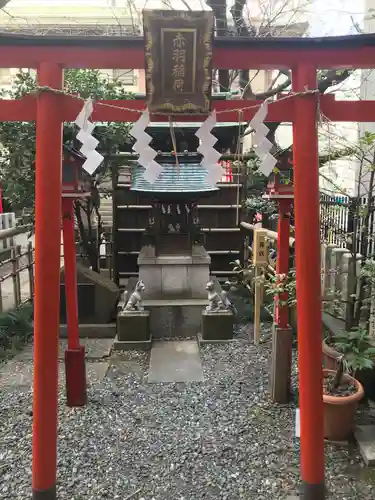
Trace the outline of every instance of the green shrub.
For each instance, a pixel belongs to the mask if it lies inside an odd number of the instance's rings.
[[[26,342],[30,339],[33,333],[33,307],[29,303],[13,310],[0,313],[0,358],[8,355],[17,350]]]

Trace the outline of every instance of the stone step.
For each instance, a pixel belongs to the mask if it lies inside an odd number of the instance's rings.
[[[148,377],[148,383],[166,383],[189,382],[204,382],[203,372],[197,340],[191,341],[186,340],[184,341],[164,341],[154,342],[151,350]]]
[[[192,298],[175,298],[171,299],[165,298],[167,299],[144,299],[143,304],[144,306],[149,308],[152,307],[174,307],[195,306],[199,306],[203,308],[208,304],[208,300],[199,298],[198,299]]]

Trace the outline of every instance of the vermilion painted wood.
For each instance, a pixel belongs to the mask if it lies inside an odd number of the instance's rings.
[[[306,60],[318,68],[324,69],[335,68],[375,68],[375,45],[371,37],[359,35],[355,37],[340,37],[321,39],[282,38],[278,39],[276,44],[274,40],[255,39],[251,42],[232,43],[224,40],[215,40],[213,52],[213,67],[223,69],[242,69],[244,65],[252,69],[271,68],[291,68]],[[20,42],[19,37],[16,44],[6,44],[0,39],[0,67],[26,67],[37,68],[41,62],[49,62],[58,63],[67,68],[144,69],[145,63],[143,39],[134,40],[102,38],[96,39],[68,39],[56,41],[50,37],[47,47],[46,41],[42,42],[26,37]]]
[[[278,274],[283,274],[288,275],[289,269],[289,249],[290,227],[290,213],[292,200],[284,199],[278,199],[278,227],[277,250],[277,263],[276,270]],[[288,305],[284,303],[288,298],[288,293],[281,295],[279,299],[275,299],[275,321],[279,329],[286,329],[289,325],[289,310]]]
[[[309,96],[305,98],[297,97],[295,104],[295,119],[293,127],[294,203],[295,216],[297,299],[299,383],[299,395],[301,430],[301,474],[305,489],[303,497],[310,500],[324,500],[324,461],[323,400],[322,353],[321,340],[322,336],[321,271],[320,248],[319,177],[318,141],[316,124],[317,106],[317,96]],[[298,93],[306,88],[313,89],[316,85],[316,72],[314,66],[307,62],[298,66],[293,72],[293,90]]]
[[[75,234],[74,219],[75,221],[74,210],[74,202],[72,198],[62,198],[62,228],[63,234],[64,256],[65,284],[65,290],[66,312],[68,332],[68,348],[74,350],[79,349],[80,345],[79,335],[78,312],[77,287],[76,266],[76,255]]]
[[[61,205],[62,137],[61,104],[57,96],[49,94],[39,96],[37,106],[36,151],[35,266],[34,329],[33,444],[32,477],[33,490],[37,498],[53,498],[46,493],[43,497],[43,492],[55,491],[56,481],[57,449],[58,389],[58,359],[59,337],[60,295]],[[63,88],[63,73],[58,64],[41,64],[38,74],[40,84]]]
[[[330,120],[334,122],[373,122],[375,114],[375,101],[336,101],[334,95],[322,95],[320,99],[320,107],[323,114]],[[145,101],[139,100],[114,100],[110,101],[98,101],[91,119],[95,121],[133,122],[139,118],[139,112],[113,108],[99,105],[103,103],[141,111],[146,107]],[[32,121],[36,119],[36,98],[32,96],[28,96],[19,100],[0,100],[0,121]],[[261,104],[262,101],[236,100],[212,102],[212,108],[219,112],[217,116],[217,122],[235,122],[239,120],[239,109]],[[294,97],[270,105],[266,122],[294,122]],[[64,100],[62,113],[63,121],[74,121],[82,106],[82,101],[71,97],[61,96]],[[175,120],[181,122],[196,122],[204,119],[204,116],[197,115],[187,116],[175,116]],[[254,108],[243,111],[242,118],[245,122],[251,120],[258,109]],[[168,122],[168,116],[152,115],[152,121],[159,122]],[[227,109],[225,113],[220,112]]]

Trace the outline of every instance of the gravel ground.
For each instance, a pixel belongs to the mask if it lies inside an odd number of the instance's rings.
[[[130,353],[116,357],[105,381],[90,390],[90,405],[84,409],[67,409],[61,397],[60,412],[58,483],[59,500],[119,499],[124,500],[191,500],[284,499],[295,492],[299,476],[299,442],[294,437],[294,419],[295,405],[280,406],[272,405],[267,396],[267,390],[270,343],[264,343],[259,349],[241,342],[232,345],[206,346],[202,349],[202,360],[205,376],[205,383],[147,384],[148,356],[143,353]],[[31,471],[31,393],[15,390],[2,394],[0,405],[0,499],[25,499],[30,497]],[[356,452],[352,448],[327,446],[327,484],[333,500],[360,499],[374,499],[375,474],[364,468]]]

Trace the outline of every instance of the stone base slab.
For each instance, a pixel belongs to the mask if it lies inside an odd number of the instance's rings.
[[[178,338],[195,337],[201,329],[201,315],[202,311],[207,304],[207,300],[201,299],[165,299],[161,300],[144,300],[144,308],[150,311],[150,330],[153,338]]]
[[[362,426],[357,426],[354,435],[358,445],[361,455],[365,462],[367,466],[375,466],[375,425],[364,425]]]
[[[116,336],[113,343],[113,351],[126,351],[133,350],[146,351],[150,351],[152,346],[152,338],[151,336],[149,340],[143,341],[122,341],[118,340],[117,336]]]
[[[116,323],[111,323],[107,324],[79,324],[79,332],[80,338],[114,338],[116,334]],[[67,338],[68,334],[67,325],[61,323],[60,328],[60,338]]]

